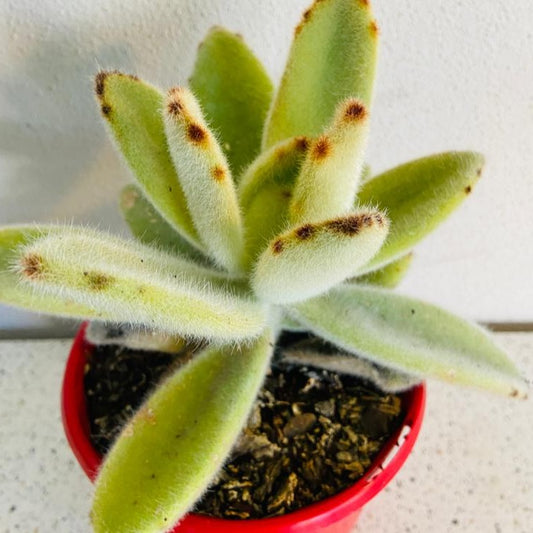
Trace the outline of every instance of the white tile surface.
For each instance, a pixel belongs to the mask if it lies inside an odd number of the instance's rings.
[[[531,533],[533,529],[533,462],[531,450],[533,439],[533,398],[521,402],[430,383],[426,420],[414,452],[401,472],[388,488],[368,505],[359,522],[356,533],[427,533]],[[59,408],[59,393],[63,368],[69,345],[68,341],[2,341],[0,348],[0,533],[85,533],[90,531],[88,516],[92,488],[70,453],[61,426]],[[499,334],[500,339],[529,378],[533,378],[533,334]]]

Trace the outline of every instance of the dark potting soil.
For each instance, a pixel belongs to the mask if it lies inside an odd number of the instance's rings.
[[[232,519],[258,518],[283,514],[335,494],[350,486],[362,476],[383,444],[401,423],[403,416],[400,396],[380,392],[370,384],[353,377],[315,368],[290,365],[275,357],[269,374],[254,406],[248,422],[226,465],[195,509],[196,513]],[[106,346],[96,348],[89,358],[85,371],[85,385],[92,443],[101,454],[105,454],[120,429],[153,387],[165,374],[190,358],[191,352],[173,355]],[[302,334],[287,334],[281,340],[281,346],[302,339]]]

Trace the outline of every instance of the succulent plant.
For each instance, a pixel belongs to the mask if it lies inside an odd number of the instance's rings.
[[[163,531],[190,510],[222,466],[242,428],[267,370],[277,337],[283,329],[307,329],[339,348],[338,354],[303,348],[287,355],[293,360],[364,375],[386,387],[402,388],[429,376],[514,396],[525,395],[525,386],[515,366],[480,327],[466,322],[437,307],[391,292],[409,267],[412,248],[468,196],[482,171],[483,157],[471,152],[447,152],[413,161],[373,177],[364,163],[379,33],[367,0],[317,0],[298,24],[285,72],[275,96],[266,72],[239,36],[215,27],[201,44],[189,87],[174,87],[165,94],[137,78],[117,72],[100,72],[96,78],[96,95],[104,118],[136,181],[122,190],[122,211],[138,243],[83,227],[11,226],[0,229],[0,301],[32,310],[108,324],[120,324],[139,341],[144,336],[167,346],[176,346],[184,339],[201,339],[207,346],[181,369],[164,381],[125,427],[109,453],[98,476],[92,518],[96,532]]]

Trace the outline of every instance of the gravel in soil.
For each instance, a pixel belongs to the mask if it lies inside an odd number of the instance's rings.
[[[269,374],[251,412],[248,423],[235,446],[227,463],[195,509],[196,513],[232,519],[258,518],[283,514],[335,494],[350,486],[362,476],[383,444],[402,422],[401,396],[379,392],[371,385],[355,378],[315,368],[290,365],[275,357]],[[91,355],[86,366],[85,383],[92,442],[98,451],[104,455],[120,429],[153,387],[165,374],[188,360],[193,353],[186,351],[178,355],[138,351],[114,347],[98,347]],[[291,342],[293,335],[285,337],[284,342]]]

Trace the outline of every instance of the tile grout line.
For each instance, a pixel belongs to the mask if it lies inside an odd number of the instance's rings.
[[[533,332],[533,322],[490,322],[486,323],[480,323],[489,329],[494,332]]]

